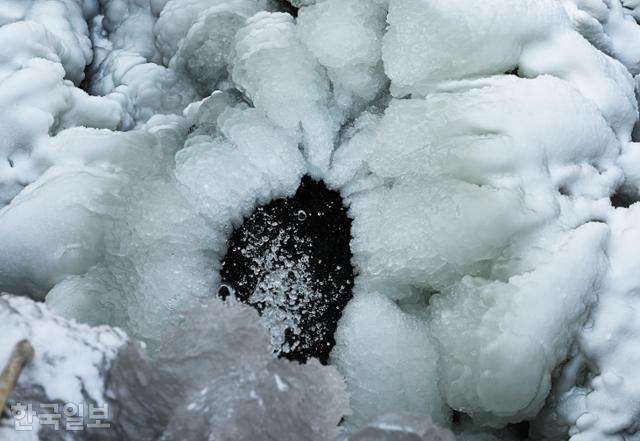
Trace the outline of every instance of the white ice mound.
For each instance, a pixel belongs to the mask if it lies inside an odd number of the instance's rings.
[[[304,160],[295,139],[285,130],[276,126],[257,110],[248,108],[245,104],[238,104],[234,109],[229,105],[237,103],[237,98],[217,92],[196,108],[190,109],[194,114],[194,122],[198,127],[185,142],[185,148],[176,155],[176,177],[187,189],[187,195],[202,214],[220,229],[231,221],[239,225],[243,218],[249,215],[257,203],[264,204],[273,199],[288,196],[294,193],[304,172]]]
[[[349,196],[354,220],[352,250],[362,279],[441,290],[464,275],[486,273],[516,237],[543,228],[563,213],[567,200],[561,193],[577,198],[606,198],[621,182],[623,174],[615,162],[620,150],[619,142],[597,109],[566,83],[549,76],[530,80],[512,77],[495,77],[446,93],[431,94],[424,99],[393,100],[373,130],[366,125],[336,152],[330,182],[350,188],[374,177],[393,184]],[[568,207],[576,204],[569,198]]]
[[[163,9],[155,27],[156,41],[164,61],[169,67],[185,74],[195,82],[203,93],[208,94],[215,90],[217,83],[227,78],[229,65],[233,60],[235,35],[239,29],[245,25],[247,18],[266,8],[267,4],[266,0],[220,1],[197,1],[171,0]]]
[[[445,289],[431,300],[431,328],[436,339],[443,349],[440,367],[441,383],[449,404],[488,424],[515,422],[534,417],[543,406],[551,385],[551,373],[559,363],[565,359],[569,345],[579,332],[596,297],[600,282],[606,269],[605,250],[608,228],[600,223],[591,223],[583,226],[561,239],[546,262],[539,263],[534,271],[511,277],[508,281],[497,281],[468,277]],[[541,314],[531,315],[533,309]]]
[[[432,343],[426,323],[417,318],[405,315],[390,299],[376,292],[356,292],[355,297],[345,310],[336,337],[336,345],[332,354],[332,361],[347,378],[353,414],[349,420],[349,426],[362,427],[378,415],[394,411],[418,415],[430,415],[435,423],[447,426],[450,414],[439,393],[436,370],[438,355]],[[379,378],[386,378],[380,383]]]
[[[175,137],[136,132],[118,133],[80,128],[63,132],[55,138],[56,144],[51,152],[58,162],[38,181],[30,186],[1,213],[3,228],[12,228],[2,238],[2,289],[38,296],[50,291],[46,301],[61,313],[92,324],[109,323],[143,335],[152,336],[153,322],[160,328],[170,313],[170,306],[180,299],[180,292],[198,295],[200,285],[212,284],[216,277],[205,271],[211,259],[201,249],[211,243],[206,237],[204,221],[196,216],[176,188],[175,181],[163,174],[164,162],[174,153]],[[183,268],[192,267],[194,272],[203,276],[191,284],[185,271],[171,272],[175,266]],[[176,225],[188,226],[189,233],[179,230]],[[35,214],[46,207],[46,217]],[[137,201],[135,209],[128,204],[133,200]],[[189,237],[199,230],[204,234]]]
[[[567,27],[569,23],[559,2],[552,0],[529,1],[517,0],[510,3],[508,7],[499,0],[484,1],[480,3],[467,0],[438,0],[434,1],[416,0],[389,0],[389,30],[384,38],[383,55],[387,75],[391,78],[395,95],[410,93],[424,93],[440,81],[490,75],[510,71],[517,67],[522,50],[527,44],[546,39],[552,33]]]
[[[440,82],[498,74],[516,69],[523,75],[529,77],[545,74],[551,74],[568,81],[586,97],[594,101],[623,141],[628,141],[637,115],[637,108],[631,75],[621,64],[596,50],[572,28],[560,2],[549,0],[534,1],[518,0],[503,8],[500,0],[483,2],[479,4],[466,0],[428,2],[421,0],[390,0],[388,20],[390,27],[383,44],[383,58],[387,75],[391,78],[393,96],[401,97],[410,93],[423,95],[434,89]],[[474,10],[474,14],[465,13],[470,8]]]
[[[257,109],[265,113],[273,122],[286,129],[300,142],[304,143],[308,169],[313,176],[320,177],[328,169],[334,142],[342,118],[331,97],[330,84],[326,74],[317,61],[299,40],[298,32],[292,17],[288,14],[261,12],[252,17],[246,26],[239,31],[236,37],[236,58],[232,74],[233,81],[245,92]]]
[[[0,9],[0,110],[3,116],[0,126],[3,141],[0,147],[0,206],[5,205],[26,185],[34,181],[50,164],[38,156],[40,145],[47,144],[49,136],[67,127],[81,126],[115,128],[120,120],[120,108],[118,104],[100,97],[92,97],[74,86],[83,80],[85,65],[91,61],[91,48],[86,21],[92,9],[87,7],[85,11],[76,2],[58,1],[7,2]]]
[[[329,0],[301,9],[297,21],[297,27],[303,42],[326,69],[332,82],[334,98],[340,106],[357,114],[383,91],[388,81],[384,74],[381,56],[382,39],[386,25],[386,0]]]
[[[610,269],[603,281],[600,291],[599,306],[579,341],[579,350],[573,353],[558,381],[558,388],[549,409],[538,422],[537,431],[551,439],[562,439],[568,428],[572,441],[618,440],[621,432],[635,432],[640,414],[637,397],[640,392],[637,366],[640,359],[637,343],[640,333],[638,326],[638,287],[640,283],[638,276],[638,261],[633,256],[639,233],[640,205],[634,204],[628,209],[618,209],[612,212],[608,220],[611,230],[611,237],[606,251],[610,262]]]
[[[640,47],[628,43],[640,39],[640,29],[636,21],[640,14],[640,4],[634,0],[600,0],[596,1],[582,0],[568,0],[563,3],[576,29],[597,48],[623,63],[634,76],[640,73]]]

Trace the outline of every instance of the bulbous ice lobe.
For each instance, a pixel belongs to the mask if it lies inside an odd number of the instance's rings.
[[[88,88],[94,95],[103,95],[120,104],[122,112],[119,128],[127,130],[140,126],[156,114],[180,114],[187,105],[200,97],[193,82],[181,72],[175,71],[155,62],[160,57],[154,43],[154,26],[156,19],[149,3],[140,1],[104,0],[101,3],[101,14],[93,19],[91,25],[91,33],[94,44],[94,58],[89,70]]]
[[[332,82],[334,98],[339,106],[351,110],[354,114],[361,111],[383,91],[388,81],[384,74],[381,57],[381,42],[386,25],[386,0],[367,1],[363,0],[350,0],[346,1],[333,0],[322,2],[300,10],[297,23],[302,41],[325,68]]]
[[[432,343],[427,325],[421,319],[406,315],[390,300],[377,292],[359,292],[356,287],[355,297],[344,312],[340,327],[336,335],[337,344],[332,353],[332,361],[347,379],[350,390],[353,413],[348,424],[353,427],[362,427],[378,415],[393,411],[419,415],[430,415],[434,422],[440,425],[448,425],[449,411],[440,396],[436,371],[438,355]],[[380,382],[379,378],[385,378],[385,382]]]
[[[336,164],[330,175],[336,184],[350,186],[366,175],[393,182],[393,186],[384,186],[349,196],[354,220],[352,248],[363,279],[383,281],[391,279],[395,285],[407,284],[433,290],[444,288],[465,274],[486,274],[492,264],[517,237],[543,227],[562,214],[564,198],[558,193],[559,189],[576,197],[602,198],[608,196],[622,180],[622,173],[615,163],[621,145],[596,108],[563,82],[548,76],[529,80],[506,77],[495,77],[446,93],[434,93],[423,99],[393,100],[369,139],[360,145],[357,138],[366,136],[367,128],[358,132],[335,153]],[[543,111],[550,103],[559,113]],[[455,235],[460,241],[452,244],[449,238]],[[352,168],[347,170],[340,161]],[[534,113],[535,120],[527,119]]]
[[[312,175],[319,178],[325,173],[329,166],[334,141],[342,119],[341,113],[337,109],[330,91],[330,84],[325,72],[317,61],[299,40],[297,28],[289,14],[261,12],[252,17],[236,36],[236,58],[232,73],[233,80],[249,97],[257,109],[266,114],[270,120],[288,131],[299,142],[303,143],[308,169]],[[287,84],[286,88],[280,87],[283,83]]]
[[[158,33],[157,42],[161,42],[161,54],[171,68],[184,73],[194,80],[205,94],[209,94],[215,89],[218,82],[227,78],[229,65],[233,62],[235,35],[240,28],[244,26],[248,18],[266,7],[267,1],[251,1],[187,2],[174,0],[164,7],[155,29]],[[175,33],[175,21],[190,24],[181,40],[177,39]],[[174,44],[179,41],[179,46],[175,49]]]
[[[547,261],[539,263],[534,271],[512,277],[506,282],[467,277],[445,289],[431,300],[431,328],[437,340],[445,349],[440,373],[448,404],[490,424],[499,424],[504,421],[518,421],[534,417],[543,406],[549,390],[552,370],[567,356],[567,348],[596,298],[596,294],[605,270],[604,245],[608,231],[606,226],[599,224],[586,224],[562,239],[558,248],[553,250]],[[541,317],[531,317],[532,308],[543,312]]]
[[[35,180],[52,163],[40,155],[40,149],[48,144],[50,136],[67,127],[80,126],[115,128],[119,122],[120,110],[118,104],[102,98],[89,96],[83,91],[75,87],[83,78],[85,65],[91,61],[91,44],[85,19],[93,12],[89,1],[84,9],[75,2],[40,1],[6,2],[0,10],[0,100],[3,116],[1,126],[3,141],[0,151],[0,206],[6,205],[22,188]]]
[[[629,45],[628,42],[640,38],[640,30],[637,25],[637,20],[639,13],[638,3],[633,0],[593,1],[571,0],[562,3],[577,30],[596,47],[614,58],[618,59],[629,71],[634,76],[640,73],[640,48],[634,45]]]
[[[294,431],[299,439],[322,439],[337,435],[336,424],[344,414],[347,430],[362,428],[381,413],[429,414],[437,423],[471,430],[459,439],[522,438],[481,428],[533,420],[532,436],[540,439],[617,440],[638,432],[634,312],[638,283],[634,242],[637,206],[613,209],[609,200],[618,191],[637,201],[640,165],[633,129],[637,122],[638,1],[593,1],[403,0],[291,1],[299,17],[280,12],[280,2],[255,0],[35,1],[5,1],[0,7],[0,103],[6,114],[0,129],[6,140],[0,152],[0,289],[41,299],[57,313],[94,325],[109,324],[145,341],[166,370],[150,370],[149,378],[167,388],[142,387],[143,380],[131,374],[146,358],[136,349],[123,359],[114,387],[131,399],[113,400],[133,419],[122,423],[123,433],[176,440],[179,436],[259,437],[256,427],[279,439]],[[354,296],[338,327],[332,361],[343,376],[350,395],[351,417],[336,373],[311,363],[300,370],[270,357],[266,336],[241,341],[229,336],[262,331],[254,316],[221,310],[219,304],[197,313],[201,299],[215,295],[228,235],[259,205],[293,195],[306,174],[341,192],[353,221],[351,249],[356,273]],[[94,98],[77,88],[89,63],[87,85]],[[194,381],[178,379],[182,364],[188,364]],[[170,405],[145,411],[145,398]],[[218,398],[234,414],[212,407]],[[217,375],[207,380],[203,363]],[[376,436],[390,428],[373,425]]]
[[[389,0],[389,30],[384,37],[383,54],[386,73],[392,81],[395,96],[410,93],[423,93],[441,81],[483,76],[509,71],[516,67],[522,50],[528,43],[546,39],[549,34],[566,26],[567,21],[559,2],[551,0],[534,1],[518,0],[505,7],[496,0],[473,4],[473,15],[467,12],[472,3],[466,0],[444,1],[404,0]]]

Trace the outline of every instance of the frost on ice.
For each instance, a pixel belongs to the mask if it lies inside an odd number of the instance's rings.
[[[0,369],[17,341],[28,337],[37,351],[10,400],[110,403],[113,429],[100,435],[113,440],[287,439],[308,440],[523,440],[620,441],[640,438],[638,293],[640,169],[637,91],[640,79],[640,2],[631,0],[151,0],[0,0],[0,291],[9,293],[0,298]],[[349,217],[350,235],[285,229],[279,219],[256,215],[280,200],[291,221],[319,226],[312,213],[292,202],[311,179],[339,194]],[[250,293],[224,280],[237,233],[248,230],[253,218],[271,239],[266,253],[254,236],[237,280],[249,281]],[[55,432],[41,423],[31,439],[90,439],[92,432]],[[323,351],[309,350],[296,363],[276,356],[294,350],[297,345],[329,344]],[[9,419],[0,419],[0,439],[17,439]],[[320,259],[347,250],[335,272]],[[300,244],[297,252],[286,254],[287,240]]]

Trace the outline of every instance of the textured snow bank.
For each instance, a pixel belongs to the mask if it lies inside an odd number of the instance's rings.
[[[91,97],[75,86],[83,79],[85,65],[89,63],[92,55],[86,20],[95,10],[88,1],[83,9],[78,3],[70,1],[34,1],[6,1],[0,8],[0,109],[3,115],[0,125],[3,141],[0,151],[0,206],[5,205],[26,185],[34,181],[51,164],[39,155],[40,148],[45,147],[49,141],[49,135],[68,127],[81,126],[115,128],[120,119],[120,108],[117,103],[98,97]]]
[[[637,24],[638,12],[638,5],[636,1],[632,0],[623,1],[619,0],[602,1],[566,0],[563,4],[576,29],[597,48],[622,62],[625,66],[634,76],[640,73],[640,49],[637,45],[629,43],[636,41],[640,38],[640,29]]]
[[[128,342],[123,332],[106,327],[92,328],[85,325],[70,323],[51,313],[41,304],[37,304],[27,299],[4,295],[0,299],[0,325],[2,329],[3,343],[0,349],[0,366],[5,366],[16,343],[24,339],[28,339],[34,348],[35,357],[25,369],[20,378],[20,386],[25,388],[39,386],[43,388],[46,396],[53,400],[76,403],[82,402],[86,399],[101,403],[105,401],[103,382],[102,377],[116,356],[117,352]]]
[[[437,295],[431,302],[433,318],[431,325],[437,340],[446,350],[441,365],[441,376],[448,403],[455,408],[464,409],[468,413],[489,423],[507,420],[518,421],[534,417],[543,406],[551,385],[551,372],[567,355],[567,349],[596,298],[596,294],[605,265],[603,249],[608,229],[604,225],[588,224],[574,231],[553,253],[548,262],[541,263],[531,272],[512,277],[506,282],[466,277]],[[535,308],[541,315],[532,316],[530,312]]]
[[[552,409],[540,418],[538,430],[545,435],[563,439],[562,429],[569,428],[573,440],[620,440],[620,433],[636,433],[640,411],[638,404],[639,384],[637,365],[639,358],[637,346],[638,331],[637,318],[639,280],[637,259],[633,257],[636,248],[634,244],[639,234],[638,225],[640,206],[636,204],[628,209],[618,209],[611,213],[608,220],[612,232],[607,251],[611,269],[602,283],[599,306],[579,342],[579,352],[573,354],[558,381],[558,392],[554,397]]]

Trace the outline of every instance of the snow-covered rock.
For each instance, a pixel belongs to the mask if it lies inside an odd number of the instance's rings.
[[[216,300],[201,303],[181,320],[181,330],[167,330],[160,349],[148,355],[143,346],[128,339],[122,331],[105,326],[91,327],[66,320],[50,312],[45,306],[24,298],[5,295],[0,298],[0,329],[5,337],[0,354],[0,364],[4,365],[16,341],[27,339],[34,347],[35,357],[22,373],[11,400],[12,406],[31,406],[35,413],[33,427],[39,440],[88,439],[93,436],[111,440],[199,439],[215,432],[218,439],[278,439],[296,434],[295,439],[318,440],[334,439],[339,433],[338,424],[349,408],[343,381],[335,368],[321,365],[316,361],[303,365],[273,358],[266,331],[254,317],[257,313],[246,306],[228,305]],[[70,414],[59,420],[60,428],[56,429],[44,420],[45,407],[53,402],[59,407],[61,416],[63,405],[75,404],[83,423],[83,431],[67,430]],[[93,405],[103,408],[106,402],[108,429],[90,429],[84,420],[91,417],[88,407]],[[0,440],[9,439],[10,428],[0,428]],[[214,341],[192,338],[202,334],[214,336]],[[27,416],[14,413],[21,420]]]

